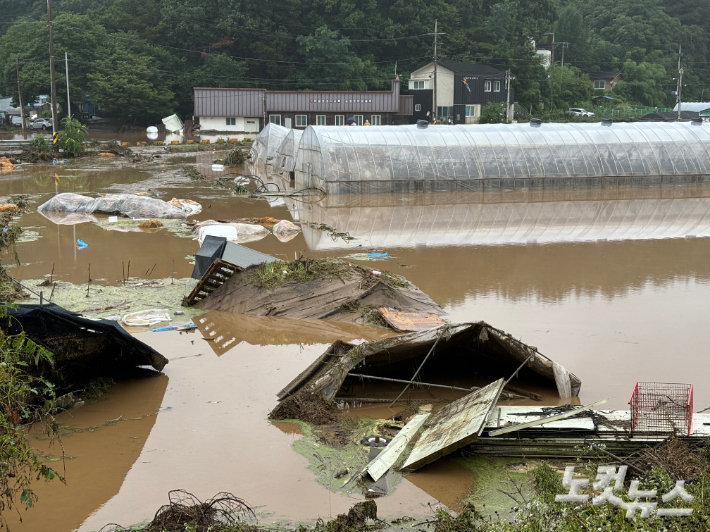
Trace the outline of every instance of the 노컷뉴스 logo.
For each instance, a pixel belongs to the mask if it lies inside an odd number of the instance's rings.
[[[592,504],[596,506],[606,502],[626,510],[626,519],[632,519],[638,511],[642,519],[648,517],[654,512],[659,516],[690,516],[693,512],[693,508],[658,508],[658,495],[657,490],[639,490],[639,480],[631,481],[627,497],[632,501],[626,501],[617,495],[623,491],[627,467],[601,466],[597,468],[596,482],[592,484],[593,491],[602,491],[597,495],[582,492],[589,484],[590,480],[583,478],[574,478],[575,466],[566,466],[562,484],[570,490],[567,494],[558,494],[555,498],[555,502],[588,502],[591,496]],[[678,498],[686,502],[690,502],[695,498],[684,489],[685,480],[678,480],[671,491],[662,495],[660,499],[662,503],[668,503]]]

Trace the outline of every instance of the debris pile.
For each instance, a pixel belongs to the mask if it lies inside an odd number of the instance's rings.
[[[444,317],[444,311],[417,287],[403,277],[384,271],[373,270],[338,259],[300,259],[302,260],[268,262],[247,268],[226,281],[201,303],[201,308],[207,310],[218,310],[241,314],[264,316],[285,316],[299,318],[329,319],[348,322],[366,323],[378,315],[377,310],[382,307],[411,312],[431,313]]]
[[[242,499],[226,492],[219,493],[210,499],[203,502],[190,493],[184,490],[174,490],[169,492],[169,503],[160,508],[153,519],[145,528],[145,532],[183,532],[187,530],[203,531],[212,530],[218,525],[225,527],[235,527],[239,525],[241,529],[248,529],[242,521],[246,518],[255,518],[255,514],[251,507]]]
[[[94,213],[105,214],[121,214],[131,218],[153,218],[182,219],[200,212],[202,207],[194,201],[174,199],[168,202],[149,197],[130,194],[109,194],[95,198],[72,193],[62,193],[56,195],[39,207],[38,211],[44,215],[48,213],[73,213],[90,214]]]
[[[54,361],[52,365],[42,363],[38,368],[42,377],[64,389],[73,389],[96,377],[113,377],[119,372],[139,366],[149,365],[160,372],[168,362],[166,358],[150,347],[127,333],[115,320],[92,319],[70,312],[55,304],[41,305],[23,305],[8,309],[9,319],[0,321],[0,326],[9,336],[23,332],[34,342],[46,348],[53,353]]]

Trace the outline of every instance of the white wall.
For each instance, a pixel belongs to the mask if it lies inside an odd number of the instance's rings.
[[[436,95],[437,107],[450,107],[454,105],[454,72],[439,65],[437,70]]]
[[[446,68],[439,64],[437,67],[436,98],[438,107],[450,107],[454,105],[454,72]],[[410,89],[411,87],[411,80],[432,80],[427,84],[427,88],[433,88],[433,83],[434,63],[432,62],[417,70],[410,73]]]
[[[203,131],[214,131],[237,132],[245,132],[245,117],[235,117],[235,125],[226,125],[226,117],[199,117],[201,129]],[[257,131],[258,129],[258,117],[257,120]]]

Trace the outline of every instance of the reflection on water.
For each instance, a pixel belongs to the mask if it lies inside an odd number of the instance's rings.
[[[247,330],[243,336],[238,325],[230,332],[236,336],[232,349],[220,356],[213,355],[206,341],[192,340],[194,335],[181,335],[172,332],[138,334],[138,338],[171,354],[171,362],[164,368],[170,379],[162,410],[139,458],[127,476],[118,494],[85,521],[80,530],[85,531],[97,530],[107,523],[114,522],[126,525],[148,519],[166,500],[168,491],[180,486],[203,500],[222,490],[233,493],[268,515],[269,521],[284,520],[292,522],[311,521],[319,517],[328,518],[344,512],[363,497],[356,491],[349,497],[339,493],[331,493],[315,481],[314,474],[307,469],[306,459],[289,448],[297,435],[285,433],[267,421],[268,412],[276,405],[276,393],[324,351],[330,343],[343,335],[336,333],[329,337],[319,324],[302,323],[302,335],[289,345],[254,345],[243,340],[280,342],[266,331],[284,318],[256,318],[244,321]],[[430,514],[429,503],[436,504],[435,499],[405,480],[391,496],[378,500],[379,513],[384,517],[407,515],[418,517]],[[328,341],[309,345],[310,340]],[[263,319],[263,326],[253,325]]]
[[[231,314],[226,312],[214,311],[198,317],[194,321],[205,338],[211,338],[209,345],[218,356],[223,355],[241,341],[256,345],[271,345],[327,343],[336,338],[345,341],[357,339],[375,340],[392,335],[388,330],[369,327],[348,323],[311,319],[302,319],[279,317],[261,317]]]
[[[616,240],[660,239],[710,236],[710,186],[680,186],[630,189],[597,189],[481,193],[342,196],[329,195],[320,201],[290,201],[289,207],[294,217],[302,221],[327,225],[356,238],[350,242],[331,238],[325,233],[312,227],[304,227],[304,235],[309,248],[315,250],[333,250],[358,245],[377,247],[455,246],[577,242]]]
[[[10,510],[3,515],[8,519],[10,529],[30,532],[69,532],[78,528],[88,515],[118,493],[126,475],[138,458],[155,422],[169,379],[163,374],[132,381],[122,382],[112,387],[110,393],[97,402],[64,412],[58,416],[62,444],[67,458],[65,462],[66,486],[57,480],[47,483],[38,480],[32,487],[39,499],[34,508],[22,512],[22,525],[16,512]],[[58,443],[51,447],[39,434],[30,436],[32,445],[41,451],[50,466],[61,472],[63,463],[57,460],[62,451]]]

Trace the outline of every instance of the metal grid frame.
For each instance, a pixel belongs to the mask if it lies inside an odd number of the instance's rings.
[[[630,429],[630,434],[672,434],[688,436],[691,432],[692,426],[693,402],[693,384],[648,382],[636,382],[629,401],[631,422]]]

